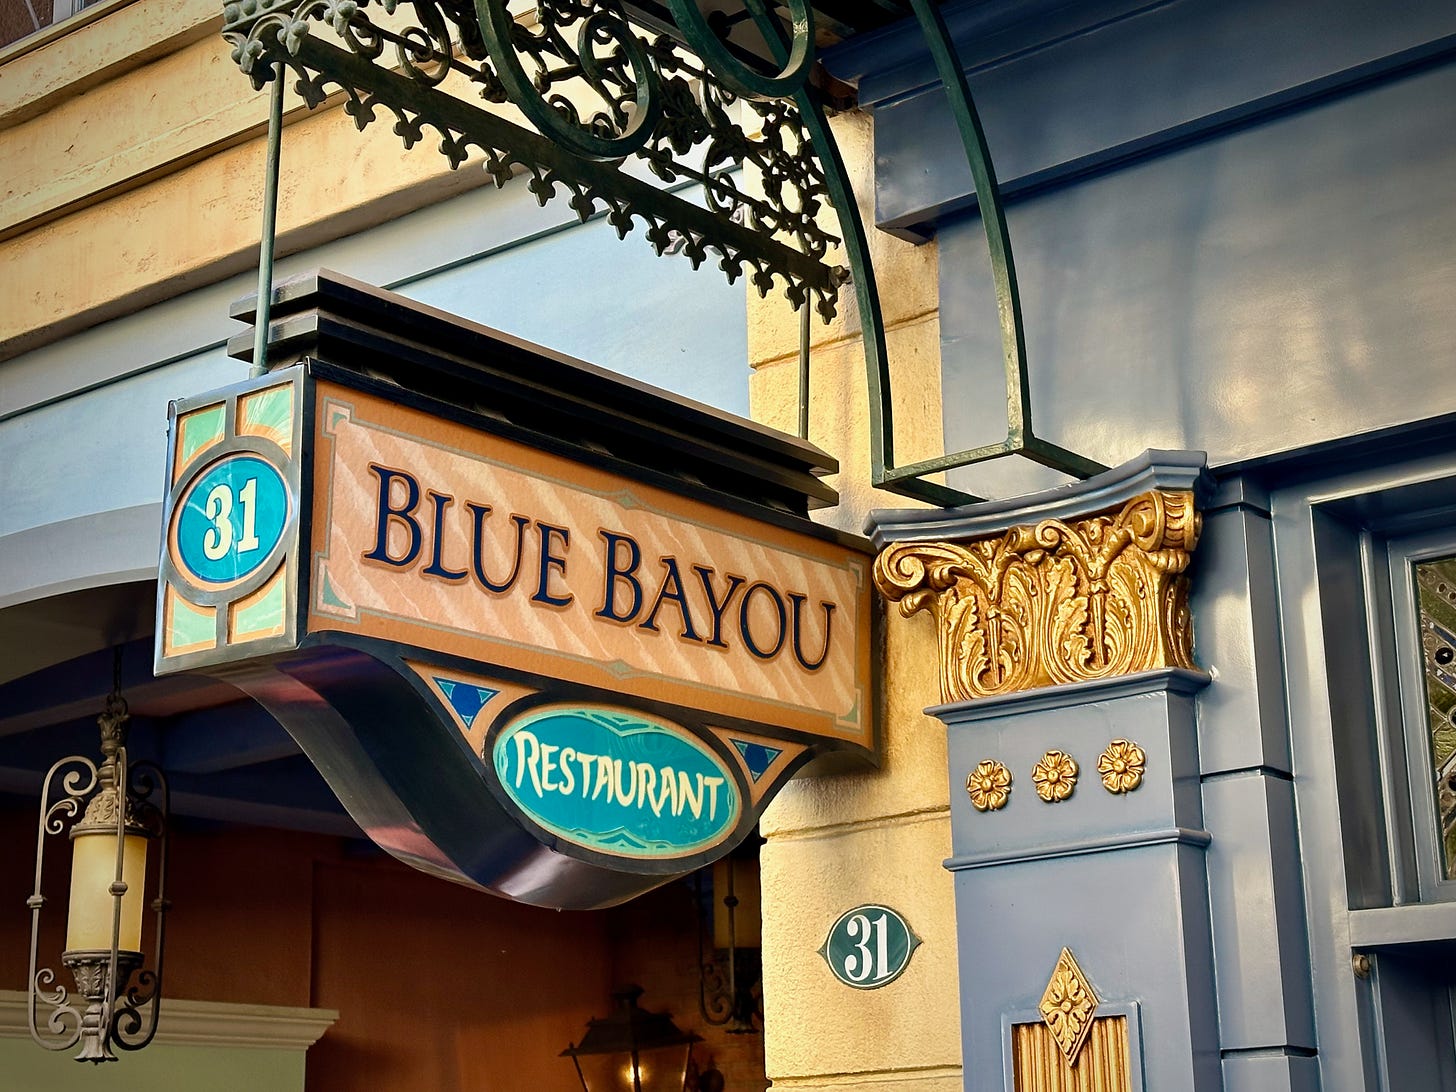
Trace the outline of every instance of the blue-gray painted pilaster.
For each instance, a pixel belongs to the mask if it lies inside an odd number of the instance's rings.
[[[1143,1056],[1132,1059],[1138,1090],[1181,1089],[1200,1092],[1222,1088],[1206,859],[1210,838],[1205,829],[1200,786],[1195,696],[1209,681],[1201,672],[1163,669],[1117,679],[1061,686],[931,709],[948,727],[953,857],[959,936],[965,1088],[970,1092],[1006,1092],[1010,1076],[991,1060],[1003,1057],[1006,1018],[1034,1014],[1063,946],[1069,947],[1104,1002],[1131,1008]],[[1114,739],[1129,739],[1146,751],[1147,765],[1141,786],[1126,795],[1108,792],[1097,773],[1097,758]],[[1002,761],[1014,775],[1010,800],[1001,810],[977,812],[964,788],[968,772],[987,758]],[[1047,804],[1034,791],[1031,768],[1051,748],[1073,756],[1081,777],[1069,799]]]
[[[1106,1007],[1099,1012],[1128,1016],[1135,1090],[1210,1092],[1224,1087],[1208,862],[1214,840],[1205,823],[1198,701],[1211,680],[1202,670],[1165,666],[1130,674],[966,700],[929,710],[947,725],[953,857],[945,863],[954,875],[960,967],[964,1085],[968,1092],[1006,1092],[1015,1086],[1009,1043],[1013,1024],[1038,1021],[1038,1005],[1064,947],[1070,949]],[[1014,527],[1071,525],[1096,513],[1113,512],[1150,492],[1187,493],[1206,501],[1209,484],[1200,452],[1151,450],[1088,481],[944,512],[873,512],[869,528],[877,546],[908,542],[973,542],[993,539]],[[1249,607],[1250,553],[1232,537],[1229,551],[1213,560],[1226,588],[1211,644],[1236,651],[1246,671],[1268,682],[1249,645],[1268,640],[1267,608],[1256,617]],[[1110,792],[1098,772],[1098,758],[1117,740],[1131,741],[1146,755],[1142,780],[1132,791]],[[1080,779],[1070,797],[1049,804],[1037,794],[1032,768],[1052,749],[1073,757]],[[1013,776],[1006,806],[978,811],[967,791],[967,776],[986,759],[1003,763]],[[1272,718],[1279,701],[1273,691],[1230,705],[1260,738],[1260,709]],[[1283,730],[1271,721],[1269,735],[1277,744]],[[1193,531],[1182,548],[1192,549],[1199,536]],[[1275,1081],[1269,1090],[1297,1085]]]
[[[1191,602],[1197,658],[1218,680],[1199,696],[1200,749],[1203,807],[1207,827],[1214,835],[1207,858],[1225,1088],[1229,1090],[1310,1092],[1318,1086],[1308,945],[1284,687],[1279,652],[1277,597],[1268,498],[1253,482],[1236,478],[1222,482],[1205,508],[1203,533],[1194,563]]]
[[[1203,530],[1191,569],[1191,606],[1197,658],[1221,683],[1200,696],[1200,715],[1206,723],[1220,725],[1220,731],[1205,730],[1200,749],[1201,768],[1206,775],[1259,768],[1288,778],[1291,768],[1285,692],[1278,651],[1280,639],[1268,497],[1254,482],[1238,477],[1219,483],[1211,498],[1201,507]]]

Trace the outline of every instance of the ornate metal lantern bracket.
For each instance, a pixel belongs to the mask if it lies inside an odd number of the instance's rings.
[[[151,763],[129,764],[125,745],[129,715],[125,701],[114,690],[99,720],[103,761],[99,764],[79,754],[58,760],[47,774],[43,786],[35,865],[35,887],[27,903],[32,915],[28,980],[29,1032],[36,1043],[53,1052],[81,1046],[75,1060],[99,1063],[117,1060],[111,1049],[138,1050],[149,1044],[157,1030],[161,999],[165,917],[170,904],[166,898],[168,787],[161,769]],[[40,917],[48,898],[41,892],[47,838],[67,833],[73,844],[70,909],[63,963],[72,974],[79,997],[73,998],[51,967],[39,967]],[[159,843],[155,893],[148,907],[154,916],[155,966],[144,970],[141,946],[147,841]]]
[[[861,323],[870,406],[873,484],[943,505],[977,499],[928,478],[959,467],[1016,453],[1081,478],[1104,468],[1036,436],[1032,430],[1022,322],[1010,245],[990,157],[951,36],[933,0],[909,0],[950,98],[975,181],[995,278],[1006,374],[1009,431],[1003,442],[900,467],[895,466],[891,371],[868,238],[815,81],[815,13],[808,0],[745,0],[743,13],[705,12],[696,1],[539,0],[533,10],[498,0],[231,0],[224,7],[224,36],[233,44],[233,58],[259,88],[288,68],[305,103],[318,107],[336,88],[360,130],[386,111],[407,148],[433,129],[453,169],[476,153],[497,186],[521,170],[540,203],[563,195],[582,221],[601,211],[621,238],[641,223],[656,253],[681,252],[698,268],[713,253],[730,282],[745,274],[762,296],[778,286],[796,310],[812,302],[824,321],[834,318],[840,286],[853,282]],[[266,348],[266,299],[260,299],[256,369]],[[801,334],[801,392],[808,365],[807,328]],[[506,107],[518,110],[530,127],[514,121]],[[698,201],[678,192],[685,186],[697,188]],[[260,273],[260,296],[272,273]]]

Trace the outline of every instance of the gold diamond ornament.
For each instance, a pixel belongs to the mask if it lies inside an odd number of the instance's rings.
[[[1075,1066],[1091,1029],[1094,1016],[1100,1000],[1070,951],[1064,947],[1039,1005],[1039,1012],[1070,1066]]]

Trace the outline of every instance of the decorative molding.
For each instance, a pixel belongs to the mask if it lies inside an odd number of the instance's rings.
[[[942,865],[947,871],[957,872],[1005,865],[1170,844],[1205,849],[1211,844],[1212,836],[1205,830],[1183,827],[1172,827],[1125,834],[1100,836],[1073,841],[1013,850],[1000,849],[989,852],[956,856],[945,860]],[[1375,911],[1362,911],[1357,913],[1375,913]]]
[[[1043,757],[1033,766],[1032,777],[1038,796],[1047,803],[1055,803],[1068,799],[1074,791],[1078,780],[1079,768],[1075,760],[1062,750],[1047,750]]]
[[[1148,492],[1194,492],[1201,506],[1213,486],[1205,468],[1205,453],[1149,449],[1134,458],[1090,478],[1007,499],[983,501],[951,509],[899,508],[872,510],[866,517],[865,532],[878,550],[896,542],[934,540],[970,541],[999,534],[1017,526],[1053,519],[1069,521],[1120,506]]]
[[[991,758],[980,762],[967,778],[966,788],[973,806],[979,811],[998,810],[1005,806],[1009,797],[1012,781],[1011,771],[1002,763]]]
[[[1202,671],[1179,668],[1163,668],[1121,677],[1050,686],[1034,690],[981,699],[971,702],[954,702],[928,707],[925,711],[950,726],[982,723],[1025,714],[1053,712],[1151,695],[1168,695],[1184,700],[1196,695],[1211,682],[1211,676]]]
[[[163,999],[155,1044],[198,1045],[304,1051],[314,1044],[339,1018],[338,1010],[183,1000]],[[0,1039],[28,1037],[27,994],[17,991],[0,990]]]
[[[1061,517],[1015,526],[995,536],[968,542],[911,542],[892,545],[879,553],[874,572],[877,587],[907,615],[930,609],[938,619],[942,699],[947,702],[967,701],[1055,685],[1116,677],[1163,668],[1194,669],[1188,583],[1184,574],[1202,529],[1191,489],[1142,493],[1120,506],[1068,522]]]
[[[1422,904],[1409,903],[1402,906],[1352,910],[1347,915],[1350,947],[1390,947],[1448,940],[1456,934],[1456,902],[1435,902]]]
[[[39,49],[137,1],[133,0],[100,0],[71,15],[66,16],[12,42],[0,50],[0,65]]]
[[[1146,767],[1146,753],[1142,747],[1124,738],[1111,740],[1098,758],[1097,770],[1107,791],[1114,794],[1124,794],[1134,791],[1140,786]]]
[[[1067,1063],[1075,1067],[1091,1029],[1100,998],[1068,948],[1064,946],[1039,1004],[1039,1012]]]

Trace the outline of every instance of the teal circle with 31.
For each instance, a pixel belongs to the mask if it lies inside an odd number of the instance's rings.
[[[289,519],[289,491],[282,474],[272,464],[253,454],[239,454],[226,457],[208,467],[194,480],[180,500],[175,549],[181,565],[200,582],[214,585],[234,583],[252,574],[273,552],[283,535]]]

